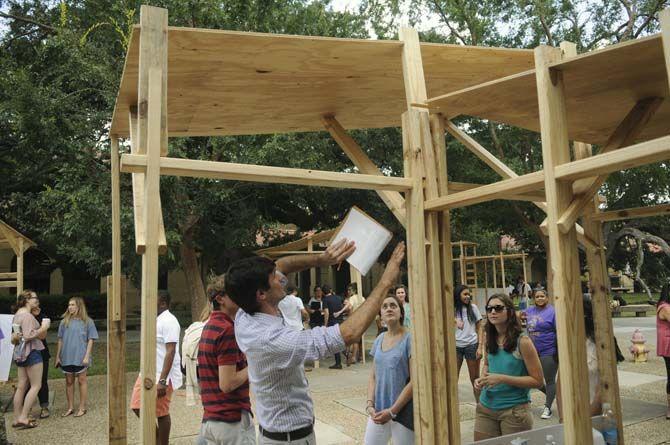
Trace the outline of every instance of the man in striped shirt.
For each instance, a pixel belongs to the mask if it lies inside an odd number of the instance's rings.
[[[395,249],[379,282],[364,304],[343,323],[329,327],[316,327],[309,330],[297,331],[285,323],[278,306],[285,294],[282,282],[283,275],[313,267],[326,267],[341,262],[354,252],[355,246],[345,239],[329,246],[324,253],[317,255],[302,255],[282,258],[276,261],[261,257],[247,258],[233,263],[226,274],[226,292],[240,308],[235,318],[235,335],[240,348],[246,355],[249,365],[249,381],[255,396],[255,409],[261,433],[259,444],[264,445],[288,443],[314,445],[316,441],[313,430],[314,412],[304,368],[304,362],[323,359],[345,349],[346,345],[355,343],[369,326],[380,309],[383,299],[397,279],[405,250],[404,243],[400,243]]]
[[[236,343],[234,332],[234,320],[238,307],[224,292],[224,275],[214,277],[208,286],[207,291],[213,310],[208,321],[204,327],[198,347],[198,368],[200,392],[204,412],[198,443],[213,445],[250,445],[256,443],[255,431],[251,413],[246,359]]]

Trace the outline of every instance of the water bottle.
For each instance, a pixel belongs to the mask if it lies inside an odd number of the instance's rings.
[[[617,433],[617,421],[609,403],[603,403],[603,411],[602,413],[603,427],[601,432],[605,441],[607,445],[617,445],[618,441]]]

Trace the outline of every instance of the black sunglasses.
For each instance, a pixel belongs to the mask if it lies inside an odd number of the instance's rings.
[[[487,306],[486,309],[487,313],[491,313],[493,312],[500,313],[502,312],[507,308],[503,305],[497,305],[493,306]]]

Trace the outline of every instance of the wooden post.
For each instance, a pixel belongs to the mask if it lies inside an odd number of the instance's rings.
[[[492,260],[493,278],[493,288],[495,289],[497,286],[497,279],[496,260],[494,259]],[[503,288],[504,290],[504,287]],[[494,291],[495,293],[495,290]]]
[[[579,279],[580,275],[576,233],[574,226],[565,234],[559,231],[557,223],[559,217],[571,203],[573,196],[571,183],[556,181],[554,169],[560,165],[571,161],[567,129],[567,121],[562,72],[548,68],[548,64],[561,60],[562,56],[561,50],[545,46],[535,48],[536,79],[541,130],[549,236],[555,298],[561,390],[565,431],[565,443],[589,445],[593,443],[589,410],[588,376],[587,372],[582,299]]]
[[[465,260],[464,256],[465,256],[463,244],[463,240],[459,241],[459,252],[460,250],[459,259],[460,284],[465,285],[466,281],[466,270]]]
[[[113,276],[107,276],[107,294],[108,298],[107,307],[108,311],[107,324],[107,361],[108,365],[107,384],[108,430],[108,444],[113,445],[125,445],[127,441],[127,425],[126,382],[125,364],[126,330],[126,281],[125,277],[120,277],[120,287],[115,289]],[[112,320],[112,305],[115,298],[120,311],[120,320]]]
[[[522,252],[522,260],[523,274],[524,282],[527,283],[528,283],[527,276],[527,270],[525,260],[525,256],[526,258],[525,252]]]
[[[25,249],[24,244],[24,240],[20,235],[16,240],[18,245],[17,260],[16,265],[17,271],[16,280],[17,284],[16,288],[17,292],[17,296],[23,292],[24,288],[24,253]]]
[[[487,262],[485,259],[484,264],[484,270],[485,290],[485,299],[488,300],[488,269]]]
[[[121,276],[121,244],[120,221],[120,183],[118,138],[114,135],[110,137],[111,147],[111,169],[112,241],[112,275],[107,277],[107,357],[108,369],[107,378],[108,430],[109,444],[120,445],[125,445],[127,441],[126,433],[127,427],[126,385],[125,366],[125,281]]]
[[[602,401],[610,403],[617,419],[617,424],[619,443],[623,444],[624,438],[622,421],[623,417],[622,408],[619,391],[616,354],[610,304],[609,303],[609,276],[607,272],[602,226],[602,222],[593,220],[593,216],[599,212],[597,195],[593,200],[593,204],[585,209],[582,220],[582,224],[586,235],[598,243],[602,248],[596,251],[590,249],[586,249],[586,258],[589,272],[589,276],[595,332],[596,352],[597,352],[600,390]],[[582,159],[592,155],[592,145],[574,142],[575,159]]]
[[[141,33],[140,38],[139,73],[139,89],[138,93],[139,111],[138,121],[139,149],[146,148],[147,164],[145,178],[144,215],[146,247],[142,260],[141,359],[140,365],[142,382],[140,418],[141,426],[141,442],[146,445],[154,445],[156,440],[156,333],[160,212],[160,156],[167,144],[167,120],[164,112],[167,83],[167,10],[143,5],[140,12]]]
[[[505,266],[504,261],[504,257],[502,251],[500,253],[501,279],[502,281],[502,285],[503,291],[506,287]]]
[[[317,284],[317,272],[316,268],[311,268],[310,271],[310,290],[312,290]],[[310,238],[307,242],[307,251],[309,252],[313,252],[313,240]]]
[[[410,302],[414,319],[414,333],[412,337],[413,357],[413,378],[418,390],[414,392],[415,408],[415,437],[421,443],[458,443],[460,439],[458,415],[455,412],[455,423],[448,409],[448,403],[454,402],[457,412],[457,394],[449,394],[447,386],[447,373],[445,351],[445,332],[453,333],[455,328],[451,327],[448,320],[430,315],[442,314],[444,310],[444,296],[442,280],[443,270],[441,262],[440,231],[437,212],[430,212],[424,216],[423,195],[428,199],[439,198],[435,153],[428,112],[415,110],[410,104],[427,100],[426,88],[418,34],[413,28],[401,28],[399,34],[403,43],[402,60],[403,73],[408,110],[403,114],[404,154],[410,167],[408,174],[416,182],[410,194],[412,198],[411,211],[407,212],[409,229],[408,246],[410,253],[410,269],[414,270],[411,295],[425,295],[426,299],[412,298]],[[420,194],[419,188],[426,189]]]
[[[363,297],[363,281],[361,273],[357,269],[350,265],[350,281],[355,284],[356,282],[357,292],[359,296]],[[362,361],[364,365],[366,362],[366,355],[364,346],[365,344],[365,333],[363,333],[360,344],[361,348]]]

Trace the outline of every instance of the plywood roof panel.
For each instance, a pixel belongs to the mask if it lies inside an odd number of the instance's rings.
[[[584,54],[552,66],[563,72],[570,139],[597,144],[603,144],[637,101],[649,97],[669,98],[668,81],[665,69],[660,35],[656,35]],[[428,105],[433,110],[442,112],[450,117],[466,115],[492,120],[536,131],[540,130],[535,79],[535,70],[525,72],[429,99]],[[670,102],[666,99],[639,137],[638,142],[670,134]]]
[[[332,112],[346,129],[400,126],[400,116],[406,108],[401,61],[402,42],[396,41],[363,40],[266,34],[170,27],[168,33],[168,127],[170,136],[252,134],[322,130],[321,116]],[[532,51],[423,43],[421,47],[428,93],[433,96],[533,68]],[[112,132],[120,136],[128,136],[128,108],[137,103],[138,58],[140,28],[136,27],[131,38],[112,123]]]

